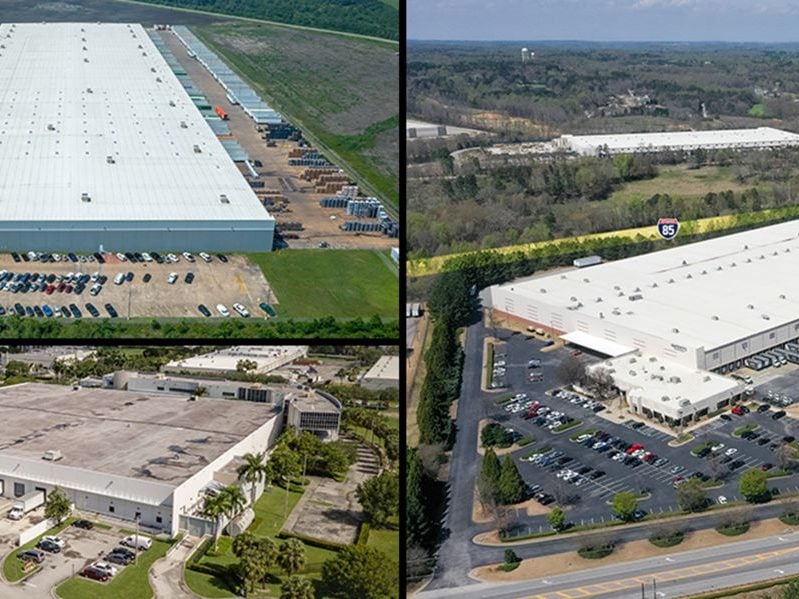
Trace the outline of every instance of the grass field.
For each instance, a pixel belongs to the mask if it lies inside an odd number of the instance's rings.
[[[699,199],[711,192],[722,192],[728,190],[739,192],[751,188],[753,185],[741,184],[735,180],[731,167],[709,166],[697,169],[689,169],[684,166],[661,166],[657,176],[651,179],[626,183],[607,200],[613,204],[624,204],[636,199],[646,199],[658,193],[667,193],[674,198],[679,197],[694,199]]]
[[[246,78],[265,99],[289,119],[304,130],[309,140],[321,146],[329,158],[349,170],[377,194],[394,206],[398,205],[399,122],[398,117],[398,59],[395,44],[348,38],[324,33],[251,23],[223,23],[193,27],[194,32]]]
[[[397,278],[376,252],[369,250],[351,250],[310,249],[281,251],[248,255],[249,259],[260,266],[280,302],[274,307],[280,317],[320,317],[332,315],[338,317],[360,317],[369,318],[376,314],[383,318],[396,318],[398,311],[399,283]]]
[[[69,579],[56,588],[56,594],[63,599],[83,599],[89,597],[93,599],[115,599],[123,597],[127,599],[150,599],[153,595],[148,579],[148,572],[153,563],[165,555],[173,542],[160,540],[153,540],[152,547],[139,555],[137,563],[125,567],[110,581],[102,584],[76,576]]]
[[[399,531],[391,529],[370,529],[367,546],[374,547],[382,551],[394,561],[398,561],[400,552],[399,543]]]
[[[260,497],[255,506],[255,519],[248,530],[257,536],[271,537],[279,546],[281,540],[276,538],[285,521],[284,513],[290,513],[301,497],[302,493],[292,492],[288,493],[288,509],[286,510],[286,496],[284,488],[273,487]],[[234,590],[229,588],[223,578],[186,569],[184,575],[185,580],[192,591],[204,597],[219,598],[234,597]],[[322,563],[335,555],[333,551],[305,544],[306,564],[300,575],[312,581],[320,589]],[[238,560],[232,553],[230,537],[221,537],[217,553],[213,553],[213,548],[200,560],[200,564],[223,570]],[[270,581],[256,596],[278,597],[280,593],[281,572],[274,567],[271,572]],[[319,590],[318,596],[323,596]]]

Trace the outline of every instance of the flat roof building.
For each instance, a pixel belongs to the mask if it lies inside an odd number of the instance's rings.
[[[399,384],[399,373],[400,361],[398,356],[382,356],[377,361],[363,376],[360,382],[361,386],[374,390],[392,387],[397,387]]]
[[[270,251],[275,220],[268,214],[144,29],[139,24],[82,23],[8,23],[0,25],[0,163],[0,251],[38,250],[96,252],[101,246],[107,251],[191,250],[224,251]]]
[[[598,265],[583,270],[573,269],[490,287],[490,303],[494,309],[578,345],[612,357],[623,357],[635,351],[662,360],[668,369],[686,368],[692,371],[728,373],[744,366],[747,359],[773,348],[781,348],[799,339],[799,279],[795,274],[799,268],[799,221],[792,221]],[[623,377],[628,369],[617,369],[617,377]]]
[[[311,432],[322,439],[332,441],[338,439],[340,421],[342,406],[338,399],[328,393],[309,389],[305,391],[298,390],[286,396],[287,411],[286,420],[287,425],[292,426],[298,430]]]
[[[488,149],[489,154],[549,154],[559,152],[568,152],[586,156],[610,155],[628,153],[679,151],[690,152],[699,149],[705,150],[759,148],[764,149],[799,145],[799,134],[768,127],[745,129],[730,129],[618,134],[586,135],[573,135],[567,134],[548,142],[535,142],[515,144],[499,144]]]
[[[264,404],[210,399],[189,400],[183,397],[109,390],[72,388],[58,385],[26,383],[0,389],[0,419],[5,424],[0,429],[0,494],[11,499],[39,489],[47,493],[57,486],[63,489],[78,509],[130,521],[139,513],[142,526],[175,534],[180,530],[203,531],[213,525],[198,514],[207,488],[213,485],[215,474],[244,453],[266,451],[273,446],[281,427],[279,412]],[[63,457],[57,462],[42,458],[49,450],[58,450]]]
[[[240,361],[245,360],[255,363],[255,368],[247,371],[256,374],[266,374],[307,355],[308,346],[237,346],[218,350],[209,353],[170,362],[163,367],[164,372],[199,374],[223,374],[237,372],[237,367]]]

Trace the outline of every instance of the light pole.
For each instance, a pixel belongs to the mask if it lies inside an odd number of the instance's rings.
[[[135,516],[135,526],[134,549],[134,565],[136,565],[138,556],[139,546],[139,523],[141,515],[141,511],[137,509]]]

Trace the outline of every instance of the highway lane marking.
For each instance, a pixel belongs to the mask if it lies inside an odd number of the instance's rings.
[[[793,553],[799,552],[799,547],[769,551],[749,556],[696,565],[622,579],[606,581],[599,583],[582,585],[578,587],[536,595],[532,597],[522,597],[518,599],[552,599],[558,597],[565,599],[574,599],[602,595],[622,590],[639,588],[642,583],[647,584],[654,580],[659,583],[667,583],[708,574],[736,569],[742,566]],[[570,593],[579,593],[574,596]],[[588,589],[599,589],[594,591]]]

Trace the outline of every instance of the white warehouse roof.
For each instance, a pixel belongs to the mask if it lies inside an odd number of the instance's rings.
[[[769,127],[760,128],[663,132],[605,135],[564,135],[561,139],[563,144],[570,146],[573,151],[583,154],[595,154],[599,148],[606,148],[611,153],[650,149],[655,150],[669,148],[693,148],[756,147],[761,146],[768,147],[778,145],[799,145],[799,134],[789,132]]]
[[[496,286],[492,289],[492,302],[495,308],[533,320],[529,306],[541,306],[563,315],[565,332],[578,331],[581,318],[603,322],[606,329],[640,332],[683,346],[708,350],[799,320],[799,220],[783,223],[594,266],[584,270],[576,269]]]
[[[37,222],[92,221],[200,221],[260,230],[271,219],[143,28],[139,24],[27,23],[0,25],[0,206],[3,221]],[[82,201],[83,192],[91,201]]]

